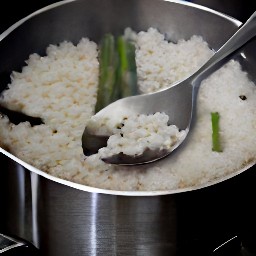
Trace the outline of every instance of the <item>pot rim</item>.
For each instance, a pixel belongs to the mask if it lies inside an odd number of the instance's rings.
[[[89,186],[62,179],[49,174],[36,168],[33,166],[27,163],[0,147],[0,152],[2,153],[10,159],[14,160],[14,161],[30,171],[47,179],[79,190],[92,193],[96,193],[112,195],[123,196],[135,196],[139,197],[150,196],[156,196],[176,194],[197,190],[205,188],[222,182],[236,176],[240,174],[251,167],[256,163],[252,162],[245,167],[237,171],[227,175],[213,180],[206,183],[184,188],[168,190],[143,191],[127,191],[103,189]]]
[[[35,16],[47,11],[72,2],[81,1],[79,0],[64,0],[46,6],[35,11],[30,14],[19,20],[8,28],[2,33],[0,35],[0,41],[2,40],[9,34],[18,27],[28,20]],[[215,10],[205,6],[182,0],[158,0],[161,1],[166,2],[170,2],[193,7],[212,13],[216,15],[224,18],[232,22],[238,27],[243,23],[231,16]]]
[[[117,190],[103,189],[89,186],[77,183],[59,178],[40,170],[20,159],[4,149],[0,147],[0,152],[17,163],[21,165],[33,173],[37,174],[47,179],[73,188],[87,192],[94,193],[98,193],[111,195],[126,196],[155,196],[175,194],[197,190],[211,186],[229,179],[236,176],[253,166],[256,162],[252,162],[243,168],[230,174],[224,176],[205,183],[190,187],[168,190],[144,191],[127,191]],[[23,18],[18,21],[5,30],[0,36],[0,42],[6,37],[13,31],[25,22],[30,19],[42,13],[57,7],[73,2],[81,0],[65,0],[58,2],[54,3],[39,9],[35,11]],[[161,1],[170,2],[193,7],[199,9],[209,12],[230,21],[238,27],[243,23],[228,15],[210,8],[197,4],[180,0],[158,0]]]

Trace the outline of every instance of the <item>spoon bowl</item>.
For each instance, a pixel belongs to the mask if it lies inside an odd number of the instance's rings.
[[[174,124],[182,130],[188,130],[190,125],[193,102],[193,93],[192,86],[188,87],[186,83],[178,84],[178,83],[170,88],[153,93],[133,96],[117,100],[100,111],[95,116],[96,118],[102,120],[106,119],[112,124],[121,123],[124,118],[132,114],[150,114],[158,112],[164,112],[169,116],[169,120],[168,124]],[[101,159],[108,163],[124,165],[142,164],[151,162],[164,157],[171,152],[167,150],[151,150],[147,149],[142,155],[135,156],[131,156],[123,154],[114,155],[111,157]],[[85,155],[89,155],[97,153],[100,148],[106,146],[109,135],[96,135],[93,130],[92,132],[86,127],[82,136],[83,147]],[[172,149],[176,148],[180,145],[182,141],[178,141]],[[178,115],[177,113],[183,113]]]
[[[107,120],[113,124],[118,123],[126,116],[132,114],[153,114],[157,112],[163,112],[169,116],[169,124],[174,124],[181,130],[186,130],[188,135],[192,120],[195,120],[196,101],[199,88],[202,81],[215,71],[221,67],[229,60],[233,57],[235,53],[256,35],[256,11],[252,15],[238,30],[204,65],[192,75],[187,78],[172,85],[166,89],[153,93],[128,97],[115,101],[94,115],[99,120]],[[164,158],[181,145],[185,138],[179,141],[169,150],[145,150],[141,156],[129,156],[122,153],[101,159],[108,163],[120,165],[135,165],[149,163]],[[99,148],[106,146],[109,134],[97,135],[97,131],[86,127],[82,137],[82,145],[86,156],[97,153]]]

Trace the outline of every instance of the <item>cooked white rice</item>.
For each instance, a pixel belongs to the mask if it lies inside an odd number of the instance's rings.
[[[198,99],[198,118],[194,128],[180,150],[169,157],[150,165],[131,167],[119,167],[112,165],[108,165],[101,161],[98,154],[87,158],[83,154],[81,143],[81,139],[84,128],[94,111],[98,80],[98,49],[95,43],[83,37],[77,46],[69,42],[49,46],[45,58],[35,54],[31,55],[21,73],[14,72],[9,87],[3,94],[0,103],[12,109],[21,110],[27,114],[43,118],[45,124],[31,127],[29,123],[21,123],[17,125],[10,125],[7,117],[0,118],[0,145],[21,159],[50,174],[58,177],[94,187],[115,190],[168,190],[189,187],[205,183],[236,171],[255,160],[256,150],[256,87],[248,78],[246,73],[242,71],[238,62],[231,61],[202,83]],[[165,41],[163,35],[152,28],[145,32],[141,32],[135,35],[136,45],[136,57],[140,90],[144,93],[160,89],[165,87],[195,71],[211,56],[212,52],[200,36],[194,36],[188,41],[182,40],[175,44]],[[220,116],[221,141],[223,153],[212,152],[211,112],[219,112]],[[246,100],[240,99],[242,95],[246,96]]]
[[[129,156],[140,156],[148,149],[154,151],[170,150],[183,141],[187,132],[184,130],[179,131],[178,127],[175,125],[168,125],[169,117],[167,114],[158,112],[157,113],[148,115],[143,114],[137,115],[132,115],[125,118],[120,125],[121,127],[115,131],[113,135],[110,136],[107,142],[107,146],[99,150],[100,157],[101,159],[108,158],[112,156],[117,154],[122,153]]]

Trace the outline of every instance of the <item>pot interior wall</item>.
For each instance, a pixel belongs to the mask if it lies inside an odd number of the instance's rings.
[[[48,44],[56,44],[64,40],[69,40],[76,43],[83,37],[89,37],[97,43],[104,33],[111,32],[115,34],[122,33],[124,28],[130,27],[136,31],[145,30],[151,26],[157,28],[162,32],[166,33],[166,37],[176,41],[180,38],[188,39],[194,34],[202,35],[209,43],[212,48],[217,49],[237,30],[237,24],[233,21],[229,20],[210,12],[196,8],[170,2],[149,0],[129,0],[131,1],[107,0],[79,0],[64,4],[56,8],[51,9],[34,16],[26,21],[7,36],[0,43],[0,91],[2,91],[10,80],[10,73],[14,70],[19,71],[21,67],[25,65],[24,61],[28,58],[29,54],[36,52],[43,55]],[[203,19],[204,27],[200,25]]]

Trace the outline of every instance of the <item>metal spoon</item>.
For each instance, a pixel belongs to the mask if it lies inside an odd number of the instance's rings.
[[[195,114],[196,100],[199,87],[202,81],[211,74],[222,66],[228,60],[243,46],[256,35],[256,11],[253,14],[227,42],[196,72],[192,75],[184,80],[175,84],[164,90],[149,94],[134,96],[121,99],[109,105],[97,113],[96,113],[95,117],[115,122],[115,120],[122,120],[123,117],[132,113],[135,114],[152,114],[158,112],[165,112],[169,117],[169,124],[174,124],[180,129],[189,131],[193,117],[194,121]],[[122,153],[103,159],[104,162],[120,165],[135,165],[153,162],[162,158],[168,155],[183,142],[181,140],[175,147],[170,150],[158,151],[151,152],[147,149],[141,156],[129,156]],[[104,146],[106,146],[109,135],[97,136],[97,131],[91,131],[86,126],[82,138],[82,143],[85,155],[97,153],[98,149]]]

